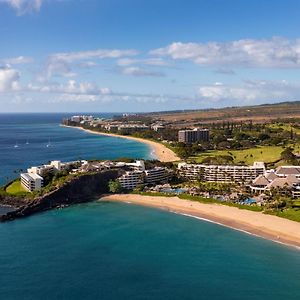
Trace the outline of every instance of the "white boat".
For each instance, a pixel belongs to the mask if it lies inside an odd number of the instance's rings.
[[[50,137],[48,140],[48,145],[47,143],[46,147],[50,147],[51,146]]]
[[[16,144],[15,143],[14,148],[18,148],[19,147],[17,141]]]
[[[30,144],[29,143],[28,139],[26,142],[26,145]]]

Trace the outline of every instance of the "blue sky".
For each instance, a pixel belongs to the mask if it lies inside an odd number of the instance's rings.
[[[0,112],[18,112],[95,111],[99,112],[172,110],[230,106],[300,100],[300,37],[298,31],[300,27],[300,0],[273,1],[267,0],[102,0],[0,0]]]

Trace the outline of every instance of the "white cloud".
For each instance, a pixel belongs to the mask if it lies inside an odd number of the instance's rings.
[[[57,53],[50,56],[50,60],[59,61],[63,61],[71,63],[72,62],[81,60],[94,59],[116,58],[120,58],[126,56],[134,56],[138,54],[138,51],[133,49],[127,49],[123,50],[117,49],[96,49],[98,50],[85,51],[75,52]]]
[[[93,84],[88,82],[84,82],[78,83],[74,80],[69,80],[67,84],[51,84],[39,86],[34,86],[36,85],[30,84],[28,86],[28,90],[30,91],[46,93],[70,94],[77,95],[107,95],[111,93],[110,89],[105,87],[104,88],[100,88],[95,84]]]
[[[75,62],[77,66],[83,68],[89,68],[94,67],[98,65],[96,61],[91,61],[91,59],[117,59],[126,56],[134,56],[138,54],[138,51],[131,49],[119,50],[121,49],[99,49],[95,50],[75,52],[56,53],[49,56],[44,68],[40,75],[38,77],[38,81],[43,82],[49,80],[52,76],[73,77],[77,75],[77,74],[71,70],[74,65]]]
[[[124,59],[120,59],[117,61],[117,65],[122,67],[127,66],[135,65],[139,64],[140,65],[159,66],[169,66],[169,63],[164,60],[160,58],[152,58],[144,59],[140,59],[122,58]]]
[[[43,1],[44,0],[0,0],[0,2],[5,3],[12,7],[14,9],[15,9],[18,15],[22,15],[33,11],[39,11],[42,5]]]
[[[3,67],[5,68],[0,68],[0,92],[8,92],[15,91],[19,89],[19,83],[20,75],[18,71],[9,67]]]
[[[161,77],[165,76],[164,73],[161,72],[148,70],[144,68],[132,66],[130,67],[126,67],[122,69],[121,68],[121,73],[125,75],[130,75],[138,77],[150,76],[153,77]]]
[[[244,39],[235,41],[225,42],[190,43],[175,42],[166,47],[157,49],[151,51],[149,54],[161,56],[168,56],[175,60],[189,60],[200,65],[225,66],[263,67],[278,68],[300,68],[300,39],[292,40],[274,37],[274,38],[267,40]]]
[[[4,59],[0,59],[0,63],[1,62],[5,64],[13,65],[28,64],[33,62],[33,59],[31,57],[19,56],[17,57],[8,58]]]
[[[199,87],[197,91],[197,95],[201,100],[205,100],[211,103],[225,102],[229,105],[243,105],[279,101],[300,100],[300,83],[289,83],[283,80],[284,81],[246,81],[244,84],[240,85],[233,86],[216,83],[213,85],[208,85]]]

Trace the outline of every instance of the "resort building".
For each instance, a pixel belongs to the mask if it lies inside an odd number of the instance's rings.
[[[121,184],[122,187],[126,189],[133,189],[144,182],[144,172],[142,171],[135,170],[133,171],[128,171],[120,177],[119,176],[118,180]]]
[[[209,141],[209,131],[208,129],[204,129],[196,128],[192,130],[180,130],[178,133],[178,142],[186,143],[187,144],[194,143],[202,141]]]
[[[34,191],[40,190],[43,186],[43,179],[40,175],[33,173],[21,173],[20,178],[21,176],[21,185],[27,190],[31,192]]]
[[[157,123],[151,125],[151,129],[157,132],[161,131],[161,130],[165,129],[165,126],[162,124],[155,124]]]
[[[250,186],[251,191],[254,193],[263,193],[272,191],[272,189],[282,189],[282,190],[286,189],[291,190],[293,197],[300,197],[300,166],[281,166],[274,170],[268,170],[254,179]]]
[[[166,183],[168,179],[168,175],[166,169],[162,167],[156,167],[152,169],[150,169],[145,171],[145,182],[148,184],[162,183]]]
[[[143,124],[122,124],[118,126],[118,131],[123,134],[128,134],[133,133],[137,131],[144,131],[149,129],[149,127]]]
[[[59,172],[66,169],[71,166],[81,163],[83,162],[79,161],[75,161],[63,163],[60,161],[56,161],[58,160],[54,161],[51,161],[50,164],[46,164],[41,166],[34,166],[28,169],[27,170],[28,173],[33,174],[37,174],[41,176],[45,175],[46,173],[55,172]]]
[[[263,162],[256,162],[251,166],[227,165],[212,165],[196,164],[178,163],[178,171],[180,176],[189,180],[194,180],[214,182],[228,182],[245,183],[249,183],[253,180],[260,175],[264,174],[265,170],[265,166]]]

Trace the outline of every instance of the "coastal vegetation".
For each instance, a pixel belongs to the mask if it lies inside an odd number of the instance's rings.
[[[28,192],[23,188],[19,179],[17,179],[7,186],[6,191],[8,194],[15,195],[20,195],[21,193],[22,197],[24,194],[28,194]]]

